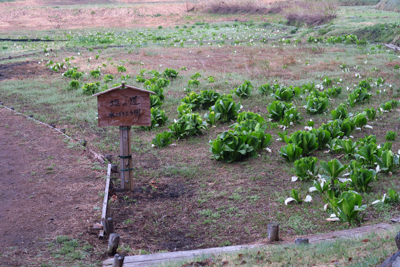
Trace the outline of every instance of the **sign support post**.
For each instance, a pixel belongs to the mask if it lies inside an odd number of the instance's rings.
[[[122,85],[93,95],[97,97],[98,103],[98,127],[115,126],[119,126],[120,134],[120,156],[121,189],[126,190],[134,190],[133,175],[133,169],[131,145],[131,125],[142,126],[151,126],[151,112],[150,95],[156,93],[146,90],[123,84]]]
[[[133,190],[133,177],[132,158],[131,145],[130,147],[131,141],[131,127],[129,126],[121,126],[119,127],[120,131],[120,156],[121,170],[120,168],[121,176],[121,188],[125,190]]]

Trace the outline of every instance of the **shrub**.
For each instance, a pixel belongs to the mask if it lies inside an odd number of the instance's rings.
[[[269,113],[268,117],[275,121],[280,121],[284,118],[285,112],[285,111],[289,110],[292,106],[292,104],[290,103],[286,103],[278,100],[273,102],[268,105],[267,109]]]
[[[72,89],[78,89],[80,85],[79,81],[78,81],[74,79],[75,80],[72,80],[69,84],[69,88]]]
[[[92,71],[91,70],[90,74],[92,77],[97,78],[101,75],[100,69],[97,69]]]
[[[199,95],[194,92],[191,92],[181,100],[181,102],[187,104],[190,109],[195,110],[200,108],[202,103],[201,102],[202,99],[200,95]]]
[[[318,159],[315,157],[304,157],[294,162],[295,166],[295,175],[301,180],[306,180],[314,178],[318,173],[318,168],[316,168],[316,166]]]
[[[87,83],[83,85],[82,90],[83,88],[83,93],[88,95],[92,95],[98,92],[99,90],[100,83],[98,82],[94,82],[96,83]]]
[[[289,162],[293,162],[301,157],[302,153],[302,148],[299,147],[292,143],[282,146],[279,152],[279,154],[283,157]]]
[[[127,70],[124,66],[120,65],[117,66],[117,71],[120,72],[126,72]]]
[[[390,141],[394,141],[397,136],[397,133],[393,131],[388,131],[385,137],[386,140]]]
[[[308,97],[308,100],[306,105],[306,109],[308,113],[313,114],[320,114],[325,112],[329,104],[329,99],[326,97],[316,97],[312,95]]]
[[[178,72],[174,69],[168,68],[164,70],[163,75],[165,77],[172,78],[176,78],[178,76],[179,72]]]
[[[71,78],[75,79],[79,79],[81,76],[82,78],[83,72],[77,72],[77,68],[71,68],[69,69],[65,72],[63,73],[63,77]]]
[[[112,75],[108,74],[106,74],[103,79],[105,83],[106,82],[107,83],[113,80],[114,78]]]
[[[347,108],[345,104],[343,103],[341,103],[336,109],[331,111],[332,119],[334,120],[338,119],[342,119],[342,120],[347,118],[348,116]]]
[[[272,88],[269,83],[265,84],[264,84],[259,87],[258,90],[261,95],[266,95],[272,92],[273,89]]]

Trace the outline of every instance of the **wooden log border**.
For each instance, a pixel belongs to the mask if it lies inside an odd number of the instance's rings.
[[[108,200],[109,188],[110,184],[111,170],[112,164],[110,163],[108,164],[107,173],[107,178],[106,182],[105,191],[103,202],[101,218],[101,224],[103,225],[103,229],[100,230],[99,234],[99,238],[102,239],[104,238],[105,234],[105,230],[107,229],[106,224],[107,208],[108,204]]]

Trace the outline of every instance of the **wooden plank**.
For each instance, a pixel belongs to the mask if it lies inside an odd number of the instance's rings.
[[[224,253],[232,253],[244,250],[259,248],[268,245],[266,244],[258,244],[254,245],[232,246],[226,247],[214,248],[185,251],[154,254],[147,255],[129,256],[125,257],[124,267],[131,267],[152,266],[171,261],[177,261],[204,256],[208,256],[212,254],[217,255]],[[325,241],[331,241],[337,238],[347,238],[358,237],[371,232],[376,233],[392,229],[393,225],[386,223],[381,223],[374,225],[366,226],[353,229],[343,230],[325,234],[309,236],[308,238],[310,243],[317,243]],[[103,267],[111,267],[115,259],[111,258],[104,261],[103,263]],[[285,241],[283,242],[274,242],[275,245],[285,245],[294,244],[294,242]]]
[[[109,93],[97,96],[98,100],[98,127],[129,125],[144,126],[151,126],[150,97],[150,93],[137,90],[127,89],[121,89],[109,92]]]
[[[107,178],[106,182],[105,191],[103,202],[102,212],[101,217],[101,224],[103,225],[103,229],[105,229],[105,220],[107,213],[108,198],[110,181],[111,171],[111,165],[109,162],[107,172]],[[104,230],[100,230],[99,237],[99,238],[103,238],[104,236]]]
[[[105,94],[109,93],[108,92],[120,89],[127,88],[140,91],[149,93],[150,94],[155,94],[155,92],[139,88],[133,86],[125,85],[123,82],[122,85],[108,89],[108,90],[97,93],[91,96],[97,96]]]
[[[122,128],[126,128],[127,129],[122,129],[120,128],[120,156],[128,157],[130,158],[121,158],[120,162],[121,164],[121,169],[127,169],[127,171],[121,171],[121,188],[127,190],[131,189],[132,191],[133,189],[133,178],[131,150],[131,132],[130,127],[127,127],[121,126]]]

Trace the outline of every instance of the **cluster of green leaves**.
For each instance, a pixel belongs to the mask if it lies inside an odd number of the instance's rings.
[[[312,93],[311,95],[307,97],[307,101],[306,108],[307,112],[311,114],[319,114],[324,113],[327,109],[329,104],[329,100],[327,97],[317,96],[316,95]]]
[[[165,77],[172,78],[177,78],[177,77],[179,73],[179,72],[174,69],[170,68],[166,68],[163,73],[164,78]]]
[[[290,87],[278,86],[280,87],[276,89],[275,93],[271,94],[271,96],[275,98],[277,100],[288,102],[292,100],[294,96],[298,95],[301,93],[301,89],[298,87],[288,86]]]
[[[53,63],[52,61],[48,61],[50,62],[45,65],[50,67],[49,68],[51,71],[58,72],[65,67],[65,64],[62,62]]]
[[[209,124],[213,124],[217,121],[224,122],[228,122],[236,119],[238,115],[241,108],[241,102],[235,103],[231,95],[221,95],[216,101],[214,105],[209,108],[211,114],[207,114],[207,120]]]
[[[221,134],[214,140],[210,140],[210,152],[213,154],[212,158],[223,161],[232,162],[248,157],[257,158],[257,152],[268,147],[271,143],[272,136],[264,132],[268,127],[263,118],[258,114],[250,112],[245,113],[241,113],[238,118],[237,123],[231,126],[232,130],[226,131]]]
[[[319,145],[318,144],[318,140],[315,134],[311,132],[303,131],[298,131],[293,133],[290,137],[286,139],[287,145],[281,148],[279,153],[283,157],[289,162],[293,162],[301,156],[307,156],[314,151],[318,149]]]
[[[90,72],[90,75],[95,78],[96,78],[100,77],[101,73],[100,69],[98,68]]]
[[[203,131],[208,129],[207,123],[204,121],[198,113],[189,113],[183,115],[170,126],[169,128],[174,137],[178,139],[182,138],[186,138],[190,136],[196,135],[200,135],[204,132]]]
[[[366,39],[359,40],[357,36],[356,35],[348,34],[350,35],[335,36],[331,36],[327,38],[326,43],[335,44],[340,43],[349,44],[366,45],[367,43]]]
[[[253,87],[250,81],[246,80],[245,80],[243,84],[236,88],[231,92],[233,92],[239,97],[244,99],[250,97],[251,93]]]
[[[275,121],[279,121],[282,125],[288,126],[294,123],[298,123],[302,119],[301,115],[293,105],[294,104],[284,102],[282,101],[276,100],[268,105],[267,109],[269,113],[268,117]]]
[[[87,95],[92,95],[98,92],[99,92],[99,90],[100,82],[94,82],[92,83],[85,83],[82,88],[83,89],[83,93]]]
[[[359,103],[363,103],[367,101],[371,98],[372,95],[370,93],[369,94],[367,89],[364,89],[360,87],[358,87],[352,92],[348,94],[348,103],[350,107],[354,107],[355,105]]]
[[[153,138],[152,143],[153,146],[158,147],[160,148],[165,147],[171,144],[172,144],[173,140],[173,136],[171,132],[167,131],[162,132],[164,133],[159,133]]]
[[[141,126],[140,128],[144,130],[150,130],[156,127],[159,127],[165,125],[169,119],[168,118],[166,115],[164,110],[160,110],[159,108],[151,108],[151,126]]]
[[[380,107],[382,111],[387,112],[388,112],[395,108],[399,105],[399,101],[395,100],[391,100],[387,102],[382,104],[381,105]]]
[[[318,160],[316,157],[305,157],[298,160],[294,161],[295,169],[295,175],[301,180],[307,180],[312,179],[316,177],[319,171],[317,167],[316,168]]]
[[[64,72],[62,75],[64,77],[76,79],[78,79],[82,77],[84,73],[82,72],[78,72],[76,67],[72,68],[71,68]]]

